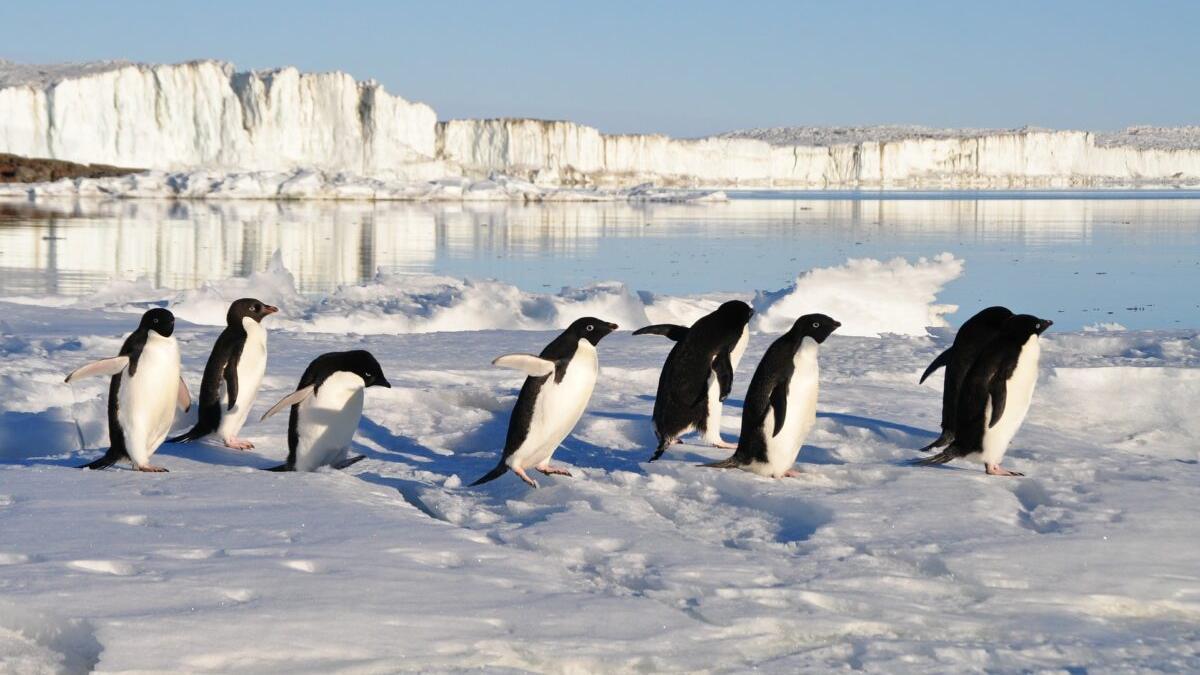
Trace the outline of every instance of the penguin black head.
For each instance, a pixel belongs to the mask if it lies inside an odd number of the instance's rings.
[[[231,326],[240,327],[243,318],[250,318],[257,322],[261,322],[268,315],[278,312],[278,308],[267,304],[255,298],[242,298],[231,303],[227,316],[227,324]]]
[[[171,337],[173,333],[175,318],[172,312],[164,308],[154,308],[144,313],[141,319],[138,330],[144,332],[153,331],[164,337]]]
[[[1054,323],[1051,320],[1043,319],[1027,314],[1013,315],[1003,324],[1003,331],[1008,334],[1022,338],[1027,338],[1032,335],[1040,335]]]
[[[843,324],[824,314],[809,314],[799,317],[787,333],[799,339],[805,337],[809,337],[819,344],[823,343],[833,331]]]
[[[754,311],[749,304],[739,300],[732,300],[721,304],[714,313],[720,316],[733,324],[740,325],[745,325],[753,315]]]
[[[390,382],[386,378],[379,363],[370,352],[363,350],[353,350],[340,353],[335,366],[338,371],[351,372],[361,377],[367,387],[377,386],[391,388]]]
[[[618,329],[618,325],[614,323],[606,322],[593,317],[586,317],[575,320],[566,330],[566,333],[573,335],[580,339],[585,339],[593,345],[596,345],[605,336]]]
[[[1001,306],[991,306],[980,311],[971,318],[986,325],[995,326],[1000,326],[1008,319],[1014,315],[1012,311],[1005,307]]]

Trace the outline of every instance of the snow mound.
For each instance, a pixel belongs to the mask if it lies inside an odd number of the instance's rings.
[[[442,276],[378,273],[370,283],[342,286],[322,297],[306,296],[296,291],[295,279],[277,251],[268,270],[243,278],[232,278],[187,291],[154,288],[147,280],[119,281],[75,301],[74,307],[140,312],[153,305],[168,306],[182,319],[199,325],[224,325],[229,302],[241,297],[255,297],[280,307],[282,313],[270,319],[273,325],[298,332],[347,333],[362,335],[498,330],[552,330],[564,328],[580,316],[598,316],[630,330],[653,322],[689,325],[727,300],[746,298],[736,293],[714,293],[690,296],[672,296],[632,290],[618,281],[602,281],[578,288],[564,287],[554,293],[534,293],[500,281],[467,279]],[[871,336],[884,333],[924,336],[928,329],[948,326],[944,317],[958,307],[935,303],[941,287],[961,274],[964,263],[946,252],[931,260],[922,258],[912,264],[901,257],[892,260],[852,259],[842,266],[816,269],[801,274],[791,286],[774,292],[758,291],[752,302],[758,314],[754,329],[775,334],[787,330],[799,315],[824,311],[843,322],[842,335]]]
[[[839,335],[872,336],[885,333],[924,335],[927,327],[947,327],[946,315],[957,311],[957,305],[936,304],[936,296],[946,284],[962,274],[964,262],[949,253],[943,253],[931,259],[921,258],[914,263],[898,257],[888,261],[869,259],[850,259],[843,266],[815,269],[801,275],[789,287],[773,292],[759,292],[754,299],[757,329],[767,332],[782,332],[787,330],[798,316],[818,312],[827,314],[842,322]]]

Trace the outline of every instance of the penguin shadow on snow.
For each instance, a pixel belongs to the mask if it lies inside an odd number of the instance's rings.
[[[36,412],[0,411],[0,464],[27,466],[40,465],[63,466],[74,466],[95,453],[105,451],[108,447],[92,448],[80,448],[80,433],[74,421],[67,418],[60,418],[52,411]]]

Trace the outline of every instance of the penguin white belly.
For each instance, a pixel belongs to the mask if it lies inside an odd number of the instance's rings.
[[[805,337],[794,358],[794,371],[789,382],[784,424],[777,435],[771,436],[775,423],[774,410],[769,408],[765,419],[763,432],[766,437],[767,462],[752,462],[747,469],[755,473],[778,478],[792,468],[808,435],[815,424],[819,389],[818,344],[810,338]]]
[[[722,421],[723,404],[720,400],[720,387],[715,372],[710,372],[708,381],[707,408],[707,414],[705,428],[705,439],[713,442],[719,441]],[[739,339],[730,353],[730,360],[732,369],[735,373],[748,344],[748,324],[743,330]]]
[[[118,419],[125,441],[127,453],[135,466],[144,466],[166,438],[174,420],[178,397],[180,377],[180,354],[176,340],[151,331],[139,358],[136,374],[131,377],[128,370],[123,371],[118,397]]]
[[[294,470],[307,472],[332,463],[341,458],[349,448],[360,421],[363,408],[365,382],[360,376],[342,371],[332,375],[323,382],[315,396],[311,396],[299,404],[297,420],[297,443]]]
[[[224,440],[237,437],[243,426],[257,396],[266,368],[267,359],[266,330],[256,321],[250,318],[243,318],[242,323],[247,335],[237,367],[238,395],[232,408],[224,410],[218,430],[219,437]],[[228,406],[224,382],[222,382],[222,407]]]
[[[542,465],[549,462],[556,449],[575,427],[584,412],[592,394],[598,373],[598,361],[595,348],[590,342],[580,339],[576,352],[567,367],[562,382],[555,383],[552,374],[539,390],[526,439],[509,458],[507,464],[525,469]]]
[[[981,458],[985,464],[999,464],[1006,453],[1009,445],[1024,421],[1031,403],[1039,372],[1040,348],[1039,337],[1033,334],[1022,347],[1016,368],[1007,382],[1004,411],[999,421],[993,427],[984,429]],[[992,411],[990,396],[985,409],[985,425],[990,423]]]

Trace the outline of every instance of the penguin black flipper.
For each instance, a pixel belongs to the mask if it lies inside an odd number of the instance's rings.
[[[717,377],[719,388],[719,401],[724,402],[731,392],[732,388],[732,383],[734,374],[731,359],[730,347],[725,347],[718,354],[713,362],[712,368]]]
[[[920,385],[932,374],[941,368],[949,365],[954,353],[954,347],[951,346],[934,359],[924,372],[918,381]]]
[[[633,335],[655,334],[664,336],[675,342],[679,342],[686,338],[690,329],[683,326],[671,324],[657,324],[641,328],[633,332]]]
[[[992,408],[991,418],[988,425],[988,429],[994,427],[1003,415],[1007,397],[1007,381],[1011,377],[1016,366],[1016,359],[1008,359],[1007,367],[999,368],[989,384],[988,391]]]
[[[787,400],[788,386],[789,382],[785,380],[776,384],[776,385],[770,396],[770,407],[774,414],[774,428],[772,436],[777,436],[783,427],[786,416],[787,408]]]
[[[233,410],[237,401],[239,388],[238,375],[238,367],[243,349],[245,345],[245,335],[235,343],[224,368],[224,380],[226,385],[227,397],[227,410]]]

